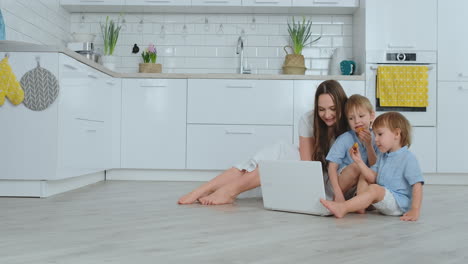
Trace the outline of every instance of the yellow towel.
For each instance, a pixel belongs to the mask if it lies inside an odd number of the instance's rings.
[[[20,104],[24,99],[24,92],[21,88],[20,84],[17,80],[8,62],[8,57],[6,57],[0,61],[0,106],[4,104],[5,96],[15,105]]]
[[[377,86],[376,97],[380,99],[380,106],[412,107],[428,107],[428,70],[427,66],[379,66],[377,72]]]

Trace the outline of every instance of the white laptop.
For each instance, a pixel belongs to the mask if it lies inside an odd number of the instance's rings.
[[[320,198],[326,199],[321,162],[315,161],[301,161],[279,160],[265,160],[259,162],[259,170],[264,208],[273,210],[318,215],[330,215],[330,213],[320,202]]]

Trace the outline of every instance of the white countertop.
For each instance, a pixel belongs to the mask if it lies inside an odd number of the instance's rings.
[[[274,74],[243,74],[221,73],[139,73],[121,73],[112,71],[103,66],[88,59],[77,53],[62,46],[54,45],[41,45],[23,42],[13,41],[0,41],[0,52],[56,52],[65,54],[87,65],[113,77],[120,78],[144,78],[167,79],[244,79],[267,80],[321,80],[328,79],[341,80],[364,81],[366,77],[363,75],[296,75]]]

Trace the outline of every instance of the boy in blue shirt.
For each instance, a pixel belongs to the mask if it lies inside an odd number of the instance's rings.
[[[349,148],[355,144],[362,154],[361,158],[367,166],[371,166],[375,164],[378,150],[374,142],[370,127],[375,117],[375,113],[372,105],[368,98],[355,94],[350,97],[346,103],[345,107],[345,111],[348,123],[351,130],[339,136],[333,144],[326,158],[329,163],[328,168],[329,183],[327,185],[327,189],[332,189],[334,194],[334,201],[342,202],[353,197],[355,193],[355,187],[358,181],[360,173],[359,167],[355,164],[349,152]]]
[[[418,162],[415,156],[408,149],[411,143],[410,133],[411,131],[411,126],[406,118],[398,112],[388,112],[377,117],[373,125],[373,131],[375,135],[376,144],[380,151],[377,163],[369,169],[362,160],[360,150],[351,148],[348,150],[352,158],[359,167],[361,176],[358,185],[358,194],[353,198],[345,202],[334,202],[321,199],[321,203],[338,218],[344,217],[348,212],[362,211],[371,204],[383,214],[388,215],[401,216],[400,219],[404,221],[415,221],[419,218],[422,199],[422,186],[424,182]]]

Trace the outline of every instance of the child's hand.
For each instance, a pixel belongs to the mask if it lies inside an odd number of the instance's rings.
[[[405,221],[417,221],[419,217],[420,213],[419,209],[411,209],[400,217],[400,220]]]
[[[351,158],[356,162],[360,160],[362,160],[359,150],[359,147],[357,143],[355,143],[349,150]]]
[[[372,138],[370,130],[366,129],[362,129],[364,130],[359,130],[361,131],[357,133],[357,135],[359,139],[366,147],[367,148],[372,145]]]

